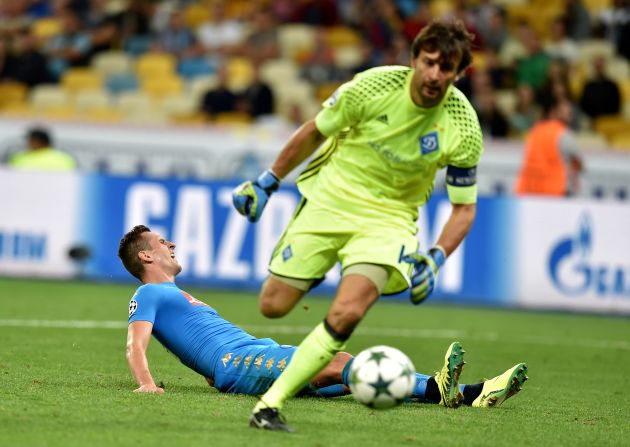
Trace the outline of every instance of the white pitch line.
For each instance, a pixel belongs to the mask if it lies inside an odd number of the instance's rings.
[[[354,336],[407,338],[428,339],[462,339],[487,342],[494,342],[501,339],[500,334],[493,332],[476,332],[472,334],[465,331],[453,329],[416,329],[394,328],[360,327],[355,331]],[[124,321],[70,320],[5,319],[0,319],[0,327],[27,327],[50,328],[79,329],[124,329],[128,324]],[[586,348],[603,349],[615,349],[630,350],[630,342],[623,340],[605,340],[557,338],[526,336],[508,340],[512,344],[516,343],[551,346],[561,345]],[[308,326],[270,325],[237,325],[248,331],[276,334],[301,334],[305,335],[311,332],[314,327]]]

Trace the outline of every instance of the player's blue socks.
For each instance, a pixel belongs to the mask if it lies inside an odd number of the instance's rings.
[[[332,385],[325,387],[316,389],[316,392],[319,397],[324,397],[326,398],[342,396],[348,394],[347,389],[341,384],[335,384],[337,385]]]
[[[427,396],[427,386],[429,379],[434,378],[432,376],[416,373],[416,384],[413,392],[410,398],[431,403],[435,400],[430,398],[432,396]],[[344,385],[349,386],[349,378],[350,370],[352,363],[354,359],[351,359],[344,367],[342,374],[342,381]],[[460,389],[463,394],[465,385],[460,383]],[[438,391],[438,403],[439,401],[439,389]]]

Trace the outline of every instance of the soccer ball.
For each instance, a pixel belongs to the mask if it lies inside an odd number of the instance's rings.
[[[374,409],[385,409],[393,407],[401,403],[412,394],[416,383],[415,368],[410,359],[398,349],[387,346],[374,346],[359,353],[354,359],[350,368],[349,385],[352,394],[357,401]]]

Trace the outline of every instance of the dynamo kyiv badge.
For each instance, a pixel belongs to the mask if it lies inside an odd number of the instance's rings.
[[[426,155],[435,151],[439,150],[438,134],[437,131],[434,131],[419,138],[420,150],[422,155]]]

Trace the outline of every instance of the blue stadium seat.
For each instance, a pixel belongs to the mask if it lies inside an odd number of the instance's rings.
[[[149,51],[152,43],[152,39],[151,36],[146,36],[138,35],[131,37],[125,41],[123,46],[125,51],[130,54],[134,56],[138,56],[145,53]]]
[[[112,94],[116,95],[122,92],[131,91],[136,91],[139,87],[139,83],[137,77],[133,74],[116,74],[108,77],[105,82],[107,90]]]
[[[183,77],[187,79],[192,79],[196,77],[214,74],[216,72],[216,68],[208,59],[204,58],[196,58],[192,59],[186,59],[179,62],[178,67],[178,73]]]

